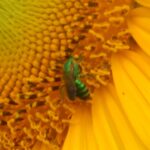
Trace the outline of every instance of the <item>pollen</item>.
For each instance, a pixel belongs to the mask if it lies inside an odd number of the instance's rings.
[[[1,15],[0,20],[0,103],[0,149],[7,150],[11,150],[31,149],[37,140],[49,145],[50,149],[61,149],[62,144],[70,123],[70,119],[78,105],[82,105],[81,101],[72,102],[67,99],[63,87],[63,65],[69,56],[73,56],[77,59],[81,57],[81,61],[78,62],[82,69],[81,79],[87,86],[90,90],[91,96],[95,89],[101,86],[106,86],[111,80],[111,71],[110,56],[119,51],[125,51],[130,49],[130,43],[129,41],[130,35],[127,29],[126,18],[130,10],[130,2],[126,0],[111,1],[97,0],[52,0],[29,0],[26,1],[16,0],[7,1],[3,0],[0,3],[0,11]],[[90,105],[90,101],[85,104]]]

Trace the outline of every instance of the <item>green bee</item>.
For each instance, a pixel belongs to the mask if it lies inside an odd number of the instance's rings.
[[[83,100],[89,99],[90,98],[90,94],[88,89],[84,83],[80,80],[80,76],[81,68],[79,64],[75,61],[74,57],[70,56],[67,60],[64,65],[63,71],[63,75],[65,84],[66,91],[68,96],[70,100],[75,100],[76,97],[78,97]]]

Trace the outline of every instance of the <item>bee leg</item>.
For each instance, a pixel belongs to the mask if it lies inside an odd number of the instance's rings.
[[[66,96],[65,92],[66,94],[65,89],[65,85],[64,84],[59,87],[60,95],[60,97],[63,101],[66,97]]]

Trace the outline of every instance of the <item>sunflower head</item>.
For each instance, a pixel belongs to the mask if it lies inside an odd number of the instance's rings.
[[[49,145],[53,149],[59,149],[62,145],[65,136],[67,132],[71,117],[78,106],[82,106],[91,105],[92,101],[92,95],[96,89],[107,85],[112,79],[111,66],[110,59],[112,54],[121,51],[125,51],[130,49],[130,35],[127,28],[127,23],[126,19],[130,10],[132,1],[127,0],[113,1],[95,0],[91,1],[83,0],[79,1],[73,0],[36,1],[34,0],[30,1],[12,0],[9,2],[2,0],[0,3],[1,18],[0,19],[0,79],[0,107],[1,113],[0,130],[0,144],[2,149],[24,149],[32,147],[37,140]],[[91,96],[91,100],[84,101],[78,97],[76,101],[70,101],[66,93],[63,89],[64,83],[64,77],[63,66],[70,56],[73,56],[76,62],[81,68],[80,76],[77,84],[83,84],[88,89]]]

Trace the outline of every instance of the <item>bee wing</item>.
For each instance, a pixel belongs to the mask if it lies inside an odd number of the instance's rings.
[[[75,82],[73,76],[69,74],[70,75],[65,75],[65,79],[64,77],[65,81],[65,85],[67,93],[68,96],[70,100],[75,100],[76,96],[76,87]]]

